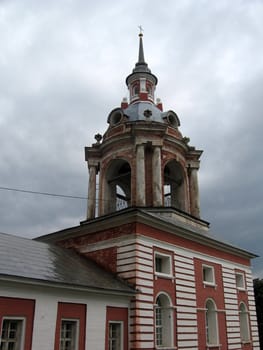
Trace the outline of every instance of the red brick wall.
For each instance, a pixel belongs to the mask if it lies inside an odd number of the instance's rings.
[[[141,223],[137,223],[136,228],[136,232],[152,238],[167,242],[167,243],[174,244],[180,247],[186,247],[189,249],[222,259],[225,259],[233,262],[238,263],[245,265],[250,266],[250,260],[248,259],[233,255],[229,253],[217,250],[216,248],[205,246],[201,243],[189,241],[189,240],[182,237],[177,236],[174,234],[159,230]]]
[[[79,338],[78,349],[81,350],[85,350],[85,343],[86,321],[86,305],[82,304],[70,303],[66,303],[60,302],[58,303],[57,314],[57,318],[55,336],[55,345],[54,350],[59,350],[60,346],[60,333],[61,321],[63,318],[68,319],[75,319],[79,321]]]
[[[116,273],[117,269],[117,247],[111,247],[113,248],[109,248],[91,252],[87,253],[84,255],[96,262],[97,264],[101,266],[106,270],[111,272]]]
[[[128,350],[128,310],[127,308],[113,307],[109,307],[108,305],[106,312],[106,325],[105,330],[106,328],[105,341],[105,350],[109,349],[108,348],[109,336],[108,330],[109,332],[109,325],[110,321],[122,322],[123,326],[123,350]]]
[[[0,297],[0,324],[2,324],[4,317],[25,318],[25,341],[23,349],[26,350],[31,350],[32,342],[33,325],[34,317],[35,304],[35,300],[15,298],[4,297]]]
[[[227,338],[226,325],[225,312],[224,293],[222,277],[222,268],[220,264],[216,264],[209,261],[194,258],[195,277],[196,285],[196,291],[197,307],[198,311],[197,315],[198,325],[198,350],[207,350],[206,341],[206,324],[205,315],[206,301],[211,298],[216,304],[218,321],[219,343],[221,345],[220,349],[227,349]],[[214,268],[215,285],[213,286],[208,285],[203,283],[203,265],[208,265]],[[219,349],[219,347],[214,347],[214,349]]]

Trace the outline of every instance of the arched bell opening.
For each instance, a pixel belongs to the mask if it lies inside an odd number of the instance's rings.
[[[175,160],[171,160],[165,165],[164,170],[164,207],[174,207],[181,210],[185,211],[185,182],[183,169],[181,165]]]
[[[130,206],[131,202],[131,170],[130,166],[128,162],[122,159],[118,159],[113,161],[112,161],[106,172],[105,181],[104,214],[108,213],[123,209]]]

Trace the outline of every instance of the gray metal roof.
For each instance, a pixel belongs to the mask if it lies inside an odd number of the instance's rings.
[[[29,279],[33,282],[40,282],[67,285],[73,288],[95,289],[96,290],[116,292],[123,294],[131,294],[135,291],[123,281],[117,278],[112,274],[104,270],[90,260],[77,254],[73,251],[50,244],[6,234],[0,233],[0,278]]]
[[[129,119],[129,121],[134,121],[141,120],[145,121],[146,120],[164,123],[163,117],[163,113],[152,103],[148,102],[141,101],[130,104],[124,111],[124,113]],[[145,116],[147,115],[147,111],[151,111],[148,114],[150,116]]]

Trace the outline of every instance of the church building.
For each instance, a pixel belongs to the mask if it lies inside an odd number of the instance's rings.
[[[189,139],[180,133],[180,117],[172,110],[164,110],[160,99],[154,97],[158,79],[149,68],[144,57],[143,36],[140,32],[138,61],[126,80],[130,98],[122,100],[121,105],[110,112],[107,119],[108,127],[104,135],[95,134],[95,143],[84,149],[89,172],[87,218],[77,226],[69,228],[31,240],[0,233],[0,300],[1,350],[155,350],[259,350],[258,334],[251,268],[251,261],[256,255],[222,241],[210,234],[209,223],[200,218],[198,174],[202,152],[189,144]]]

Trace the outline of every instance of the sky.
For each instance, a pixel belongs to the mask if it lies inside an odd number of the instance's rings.
[[[261,135],[263,128],[263,20],[263,2],[259,0],[168,0],[164,1],[150,0],[118,0],[114,1],[56,0],[37,1],[31,0],[0,0],[0,231],[31,238],[75,225],[86,218],[86,199],[49,196],[8,190],[3,188],[50,193],[76,197],[86,197],[88,189],[88,171],[84,156],[84,147],[92,145],[96,133],[104,133],[108,125],[107,118],[112,109],[119,106],[123,97],[129,96],[125,81],[137,61],[139,24],[143,26],[145,59],[151,70],[158,78],[156,97],[160,97],[166,110],[174,110],[181,120],[180,131],[191,140],[189,144],[204,151],[199,172],[201,217],[210,223],[211,231],[218,238],[259,255],[263,255],[262,219],[263,215],[263,188],[262,184],[263,160]],[[253,275],[263,279],[263,256],[253,260]]]

